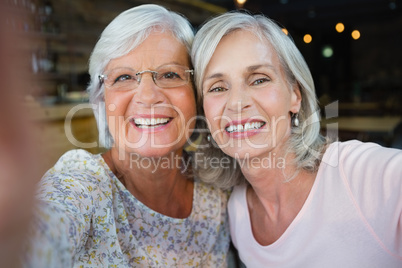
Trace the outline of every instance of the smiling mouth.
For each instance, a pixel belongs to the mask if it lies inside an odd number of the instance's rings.
[[[172,119],[173,118],[136,118],[132,120],[137,127],[140,128],[154,128],[168,124]]]
[[[230,125],[224,129],[230,133],[242,132],[246,132],[246,131],[259,129],[263,127],[266,123],[264,122],[254,122],[250,123],[233,125]]]

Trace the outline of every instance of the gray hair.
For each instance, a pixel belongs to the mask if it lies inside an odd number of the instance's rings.
[[[300,127],[292,127],[292,134],[288,142],[287,153],[294,153],[295,157],[294,161],[298,169],[302,169],[313,172],[317,170],[326,142],[325,138],[320,135],[320,117],[313,79],[309,69],[302,55],[295,45],[290,37],[283,33],[282,29],[272,20],[262,15],[253,15],[237,12],[229,12],[212,19],[203,25],[196,35],[193,45],[191,57],[194,65],[196,85],[199,105],[203,104],[203,80],[207,66],[216,48],[223,37],[236,30],[246,30],[251,32],[262,40],[268,40],[276,51],[287,78],[289,85],[299,85],[302,97],[301,107],[299,113]],[[235,159],[231,158],[230,168],[214,169],[206,166],[198,168],[197,175],[203,180],[217,185],[224,188],[228,188],[245,180]],[[207,142],[204,138],[199,150],[206,157],[229,157],[214,146],[206,146]]]
[[[125,55],[140,45],[149,35],[154,30],[171,32],[173,36],[186,46],[189,54],[194,36],[194,32],[192,27],[188,20],[181,15],[168,10],[162,6],[151,4],[146,4],[126,10],[120,14],[105,28],[100,37],[93,50],[89,60],[89,66],[90,82],[87,88],[89,95],[90,102],[95,105],[94,112],[97,123],[101,145],[109,149],[113,144],[113,139],[110,133],[106,118],[106,109],[104,101],[104,88],[99,80],[99,75],[103,74],[105,68],[111,60]]]

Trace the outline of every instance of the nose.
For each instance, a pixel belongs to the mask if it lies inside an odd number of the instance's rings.
[[[240,113],[251,106],[251,98],[248,93],[246,87],[240,86],[235,86],[230,89],[228,98],[227,103],[226,105],[228,110],[229,110],[236,113]]]
[[[141,74],[139,84],[137,88],[135,89],[135,93],[133,97],[133,100],[137,103],[146,106],[150,106],[156,104],[165,102],[164,101],[164,94],[161,92],[159,87],[154,83],[152,73],[150,72],[145,72]]]

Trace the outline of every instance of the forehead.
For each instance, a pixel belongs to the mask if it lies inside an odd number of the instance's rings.
[[[215,58],[226,58],[226,61],[230,61],[230,60],[243,62],[257,60],[268,59],[272,60],[277,57],[275,50],[269,41],[265,38],[261,38],[255,34],[250,31],[246,30],[236,30],[223,37],[217,47],[211,59],[211,63]]]
[[[265,38],[261,38],[249,30],[236,30],[223,37],[214,52],[207,66],[205,76],[213,75],[215,73],[233,73],[237,71],[241,71],[250,67],[250,66],[265,65],[270,65],[275,67],[279,71],[281,67],[277,53],[269,41]]]
[[[151,32],[147,38],[142,43],[125,55],[111,60],[105,69],[111,69],[122,66],[155,68],[165,64],[170,64],[189,65],[189,55],[186,46],[182,43],[174,36],[169,32]]]

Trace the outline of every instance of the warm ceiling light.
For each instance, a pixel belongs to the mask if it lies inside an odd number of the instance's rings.
[[[305,36],[304,34],[303,40],[304,42],[308,44],[308,43],[312,42],[312,36],[310,34],[306,34]]]
[[[239,7],[242,7],[245,3],[247,0],[235,0],[235,1]]]
[[[353,39],[357,40],[358,39],[359,39],[361,35],[359,31],[357,30],[353,30],[355,31],[352,31],[351,35]]]
[[[282,32],[284,32],[287,36],[288,34],[288,30],[286,28],[282,28]]]
[[[345,27],[343,23],[339,22],[340,23],[337,23],[335,27],[336,31],[340,33],[344,31]]]

